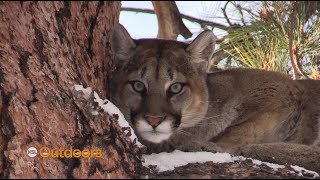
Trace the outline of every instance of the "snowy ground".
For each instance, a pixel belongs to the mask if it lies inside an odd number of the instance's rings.
[[[243,161],[251,158],[247,158],[240,156],[232,156],[227,153],[222,153],[200,152],[184,152],[176,150],[170,153],[163,152],[158,154],[143,155],[144,160],[146,161],[142,164],[146,167],[151,166],[157,166],[158,172],[162,172],[167,171],[174,170],[174,168],[186,165],[190,163],[202,163],[210,161],[216,163],[226,163],[238,161]],[[94,92],[94,101],[98,103],[102,108],[107,113],[111,115],[118,114],[118,122],[121,127],[129,127],[131,130],[131,136],[129,137],[131,141],[136,143],[140,147],[144,147],[137,139],[137,137],[127,121],[125,120],[124,116],[116,106],[108,100],[102,100],[96,92]],[[284,165],[272,164],[273,163],[264,162],[258,161],[260,160],[251,159],[255,165],[259,165],[264,164],[270,167],[275,170],[286,167]],[[82,91],[84,94],[84,98],[88,99],[92,92],[92,87],[85,88],[81,85],[75,85],[74,88],[78,91]],[[318,173],[310,171],[298,166],[290,166],[302,176],[302,171],[315,175],[312,177],[316,178],[320,177]],[[98,112],[92,112],[93,115],[98,115]]]

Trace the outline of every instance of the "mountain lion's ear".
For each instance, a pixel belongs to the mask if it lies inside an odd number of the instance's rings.
[[[120,24],[115,24],[112,36],[111,42],[111,46],[112,50],[115,55],[115,60],[117,61],[121,60],[125,60],[129,58],[133,51],[133,50],[136,46],[136,45],[131,37],[125,28]]]
[[[205,30],[205,31],[198,35],[186,49],[186,50],[190,55],[191,60],[198,65],[201,71],[206,71],[208,62],[210,60],[215,48],[216,38],[212,31],[208,30]]]

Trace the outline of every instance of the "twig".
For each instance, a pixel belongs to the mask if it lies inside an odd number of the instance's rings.
[[[227,17],[226,8],[227,6],[230,1],[227,1],[224,7],[225,8],[221,8],[223,12],[225,18],[229,25],[232,26],[233,25],[230,20],[228,16]]]
[[[254,13],[254,11],[253,13],[251,9],[248,9],[244,7],[241,7],[242,10],[248,13],[256,18],[260,19],[260,16]]]
[[[234,2],[231,2],[234,7],[238,10],[241,16],[241,22],[242,22],[245,27],[246,25],[246,23],[244,19],[244,15],[242,11],[242,7]]]
[[[182,18],[190,21],[193,22],[200,24],[202,26],[207,25],[218,28],[222,30],[228,31],[229,27],[215,22],[199,19],[191,16],[180,13]],[[155,14],[155,12],[154,11],[150,9],[136,8],[127,7],[123,7],[122,6],[121,11],[127,11],[131,12],[142,13]]]

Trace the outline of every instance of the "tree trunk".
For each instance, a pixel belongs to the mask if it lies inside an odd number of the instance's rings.
[[[94,116],[86,109],[86,104],[81,99],[73,98],[72,89],[75,84],[79,84],[92,87],[104,99],[107,94],[106,89],[107,75],[112,65],[109,41],[114,23],[118,22],[120,6],[120,2],[0,2],[0,125],[0,178],[126,178],[135,177],[139,167],[140,158],[136,149],[122,135],[121,129],[114,118],[106,115]],[[45,158],[39,156],[39,150],[42,146],[52,149],[66,149],[70,148],[82,150],[86,149],[102,149],[102,157],[78,158]],[[35,147],[38,151],[38,155],[34,157],[28,157],[27,150],[31,147]]]

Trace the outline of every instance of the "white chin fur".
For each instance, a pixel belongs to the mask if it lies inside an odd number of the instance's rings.
[[[155,130],[153,129],[151,125],[150,125],[144,120],[139,120],[137,124],[136,125],[137,130],[144,139],[154,143],[159,143],[167,139],[171,136],[172,132],[171,123],[170,121],[165,121],[158,125]]]

